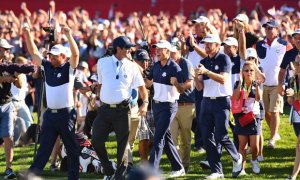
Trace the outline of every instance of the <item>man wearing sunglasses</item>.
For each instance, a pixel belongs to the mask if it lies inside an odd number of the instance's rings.
[[[279,67],[287,50],[289,45],[286,41],[279,37],[279,23],[274,20],[270,20],[262,25],[265,29],[266,37],[260,41],[256,44],[256,48],[260,63],[261,66],[264,71],[265,75],[265,80],[263,90],[263,100],[265,108],[266,114],[265,113],[266,120],[271,132],[269,142],[267,147],[274,149],[275,147],[275,141],[280,139],[278,132],[280,122],[280,118],[279,114],[283,109],[283,100],[282,96],[278,93],[279,85],[282,86],[278,81],[278,76],[280,68]]]

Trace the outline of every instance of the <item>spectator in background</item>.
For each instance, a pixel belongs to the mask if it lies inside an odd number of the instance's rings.
[[[192,122],[196,115],[195,109],[195,105],[194,86],[193,81],[195,76],[194,72],[194,68],[192,66],[191,62],[181,56],[181,44],[177,37],[177,42],[176,39],[172,43],[171,57],[180,67],[182,71],[182,74],[185,80],[183,84],[184,89],[184,93],[180,94],[178,101],[178,110],[174,119],[171,123],[170,127],[170,131],[173,139],[174,145],[176,146],[179,153],[186,173],[188,172],[190,164],[191,142],[191,134]]]
[[[243,65],[242,72],[242,81],[240,81],[236,87],[233,92],[233,96],[237,101],[241,95],[241,90],[243,90],[245,94],[244,98],[243,109],[244,107],[243,113],[247,114],[247,113],[251,112],[255,115],[255,119],[249,124],[245,126],[241,125],[239,119],[241,114],[235,116],[235,123],[234,132],[238,135],[239,143],[239,151],[243,157],[243,167],[242,171],[240,175],[246,175],[245,169],[246,161],[247,160],[246,155],[247,144],[250,142],[250,146],[252,155],[251,163],[252,167],[252,171],[257,174],[260,173],[259,163],[257,159],[259,150],[259,136],[261,132],[261,128],[260,111],[259,102],[262,96],[262,92],[260,84],[255,81],[255,72],[258,68],[256,66],[253,62],[248,61]]]
[[[278,81],[279,67],[285,54],[288,49],[288,43],[284,40],[279,37],[279,26],[278,22],[274,20],[270,20],[262,26],[265,28],[266,36],[263,40],[259,41],[256,45],[256,48],[259,59],[260,64],[264,71],[265,75],[265,80],[263,90],[263,100],[266,112],[266,120],[271,132],[270,133],[270,137],[268,145],[269,148],[275,148],[275,141],[280,140],[280,136],[278,131],[280,122],[280,114],[283,110],[283,101],[282,94],[278,94],[281,92],[282,86],[280,87]]]
[[[27,93],[28,93],[28,86],[27,79],[25,74],[20,74],[21,86],[20,88],[17,87],[13,84],[12,83],[11,90],[12,96],[12,101],[15,108],[19,117],[20,117],[24,120],[25,124],[25,131],[33,122],[33,120],[29,109],[25,102],[25,98]],[[27,59],[26,59],[23,57],[19,56],[16,62],[19,64],[27,64]]]

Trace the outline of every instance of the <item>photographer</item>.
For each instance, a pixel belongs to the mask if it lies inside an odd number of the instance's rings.
[[[13,129],[14,131],[13,122],[15,117],[14,111],[14,107],[12,103],[12,99],[11,88],[13,82],[16,87],[20,88],[22,82],[20,78],[14,74],[9,74],[6,72],[0,72],[0,110],[1,108],[0,117],[0,138],[3,138],[4,142],[4,146],[6,162],[6,169],[4,173],[4,178],[9,179],[16,178],[16,174],[12,171],[13,151]],[[4,39],[0,38],[0,64],[6,64],[10,49],[13,47]]]
[[[71,31],[69,27],[62,27],[62,33],[65,34],[70,45],[71,53],[70,59],[67,63],[66,50],[62,45],[58,44],[54,45],[49,52],[50,62],[43,58],[39,52],[34,42],[28,26],[24,25],[23,29],[26,42],[27,48],[34,61],[38,66],[44,67],[46,95],[47,104],[48,108],[44,114],[44,120],[41,128],[40,141],[40,145],[35,159],[29,170],[40,175],[48,160],[58,135],[61,137],[67,151],[69,164],[68,171],[68,179],[79,179],[79,147],[75,137],[76,112],[74,108],[73,91],[75,72],[79,59],[79,51],[74,39],[73,39]]]

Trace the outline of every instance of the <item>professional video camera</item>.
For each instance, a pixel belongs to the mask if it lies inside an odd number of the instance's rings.
[[[100,58],[108,57],[113,55],[113,46],[111,45],[110,44],[107,48],[105,54]]]
[[[48,22],[48,27],[43,27],[43,30],[47,32],[48,34],[48,38],[44,40],[44,43],[47,44],[52,44],[54,43],[56,39],[55,34],[56,33],[55,30],[56,32],[55,25],[55,20],[51,17],[51,13],[49,9],[48,14],[49,19]]]

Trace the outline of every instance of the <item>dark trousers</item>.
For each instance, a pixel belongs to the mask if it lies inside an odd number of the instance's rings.
[[[171,122],[174,118],[176,114],[178,107],[178,103],[173,103],[164,102],[160,103],[154,103],[153,108],[155,128],[155,130],[153,142],[153,147],[150,156],[149,163],[154,166],[155,169],[159,169],[160,160],[161,160],[162,153],[165,152],[170,162],[173,171],[177,171],[183,168],[183,166],[180,157],[174,144],[171,136],[170,129],[170,124]]]
[[[228,132],[227,130],[229,121],[230,111],[231,101],[230,103],[230,98],[217,99],[213,99],[203,98],[201,106],[200,120],[199,122],[201,129],[202,135],[204,140],[204,144],[206,148],[207,155],[207,159],[210,165],[212,173],[223,173],[222,168],[221,160],[220,160],[222,152],[222,147],[224,147],[232,157],[235,162],[239,159],[239,155],[234,145],[228,136]]]
[[[102,106],[98,109],[98,113],[96,118],[94,121],[92,129],[92,144],[100,160],[104,170],[104,174],[109,176],[114,174],[117,180],[121,179],[125,179],[125,175],[128,164],[128,155],[126,150],[128,143],[128,139],[130,128],[129,108],[110,108],[107,106]],[[110,161],[109,160],[105,144],[112,129],[115,132],[117,141],[117,168],[116,173],[114,170]]]
[[[52,151],[54,144],[59,134],[66,148],[67,153],[68,175],[68,180],[79,180],[79,145],[75,137],[75,128],[76,118],[77,114],[75,109],[65,109],[60,111],[56,113],[52,113],[49,109],[44,112],[43,119],[43,123],[41,128],[40,141],[40,145],[35,159],[29,170],[34,172],[40,174],[48,161]]]
[[[205,148],[203,146],[203,139],[201,133],[200,127],[199,124],[199,120],[198,120],[200,117],[201,104],[203,97],[203,90],[199,91],[195,89],[194,88],[195,96],[195,103],[196,117],[193,121],[192,125],[192,129],[190,129],[194,132],[194,136],[195,146],[197,149],[201,148]]]

